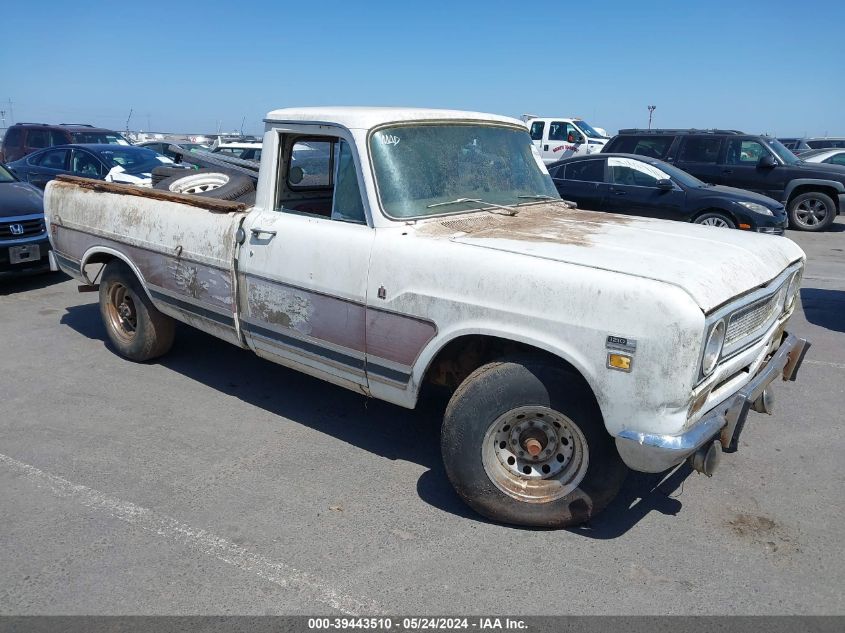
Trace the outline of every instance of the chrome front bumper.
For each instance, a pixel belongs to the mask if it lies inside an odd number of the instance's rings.
[[[662,472],[679,464],[706,443],[719,439],[724,452],[736,451],[738,438],[743,428],[750,408],[772,382],[780,375],[785,380],[794,381],[810,343],[792,334],[786,334],[780,346],[763,367],[744,387],[707,413],[692,427],[681,435],[644,434],[629,430],[622,431],[616,438],[617,449],[624,462],[632,469],[644,472]]]

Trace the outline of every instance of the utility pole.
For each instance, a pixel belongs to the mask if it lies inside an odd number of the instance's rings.
[[[10,124],[12,124],[16,121],[14,121],[14,117],[11,98],[8,98],[9,112],[9,118]]]
[[[240,128],[240,135],[243,136],[243,129],[245,121],[245,115],[242,119],[242,122]]]
[[[653,113],[656,108],[656,105],[649,105],[648,108],[649,114],[648,129],[650,130],[652,125],[652,121]]]
[[[126,131],[128,134],[129,130],[129,125],[131,117],[133,113],[133,109],[131,106],[129,114],[126,121]]]
[[[2,128],[6,128],[5,116],[6,112],[5,110],[0,110],[0,119],[2,119]]]

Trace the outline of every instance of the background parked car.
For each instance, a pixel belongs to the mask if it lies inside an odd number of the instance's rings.
[[[135,146],[150,149],[169,158],[175,162],[181,162],[181,157],[177,154],[168,148],[172,145],[175,145],[182,149],[190,152],[196,150],[211,151],[210,147],[202,144],[182,141],[170,141],[166,140],[162,140],[148,141],[136,144]]]
[[[69,144],[107,144],[130,145],[129,141],[119,133],[103,128],[97,128],[87,124],[64,124],[54,125],[39,123],[17,123],[6,130],[0,151],[0,162],[11,163],[37,150],[53,146]]]
[[[607,153],[627,153],[643,155],[664,160],[708,183],[735,187],[763,194],[786,205],[791,227],[811,231],[824,230],[834,222],[835,216],[845,208],[845,168],[835,165],[805,163],[775,139],[767,136],[749,135],[733,130],[651,130],[632,129],[620,131],[602,150]]]
[[[576,202],[580,208],[681,221],[727,228],[734,228],[781,235],[788,224],[783,205],[765,196],[734,188],[710,185],[663,161],[630,154],[602,154],[595,156],[572,158],[549,165],[549,172],[561,197]]]
[[[66,174],[112,182],[147,186],[151,186],[151,171],[156,166],[173,164],[169,158],[143,147],[96,144],[68,145],[50,148],[36,152],[8,165],[19,178],[43,189],[47,182],[61,174]]]
[[[262,143],[258,142],[231,142],[229,143],[219,143],[212,151],[215,153],[223,153],[240,159],[247,160],[260,161],[261,153]]]
[[[807,151],[812,149],[803,138],[778,138],[779,141],[788,149],[797,155],[799,155]]]
[[[42,193],[30,184],[22,182],[4,166],[0,164],[0,276],[48,270],[50,246],[45,226]]]
[[[801,155],[802,160],[809,163],[819,163],[845,166],[845,148],[841,149],[833,148],[821,149],[811,150]]]
[[[813,149],[836,148],[845,148],[845,137],[816,137],[814,138],[807,139],[807,145]]]

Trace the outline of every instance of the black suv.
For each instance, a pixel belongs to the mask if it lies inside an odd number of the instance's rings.
[[[96,127],[86,124],[64,124],[54,125],[39,123],[16,123],[7,129],[0,150],[0,162],[10,162],[15,161],[37,150],[58,145],[75,144],[113,144],[130,145],[129,141],[120,134],[114,131]]]
[[[767,136],[750,135],[734,130],[659,130],[623,129],[605,145],[601,152],[638,154],[666,161],[708,183],[731,186],[760,193],[783,203],[787,208],[790,224],[793,228],[810,231],[824,230],[834,222],[835,216],[845,208],[845,167],[804,162],[775,139]]]

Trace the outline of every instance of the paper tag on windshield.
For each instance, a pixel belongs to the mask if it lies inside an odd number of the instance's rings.
[[[535,161],[542,172],[548,175],[548,171],[542,158],[537,146],[532,143],[531,148]]]

